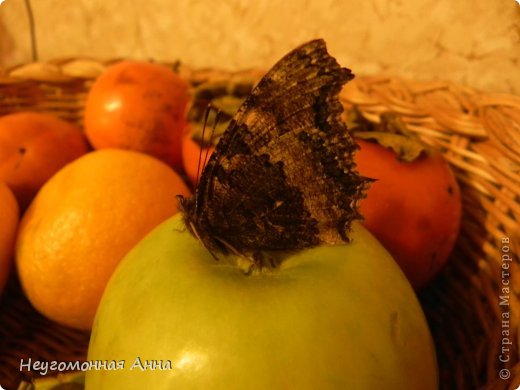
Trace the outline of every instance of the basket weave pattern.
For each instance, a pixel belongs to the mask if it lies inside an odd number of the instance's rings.
[[[342,97],[346,106],[355,105],[369,120],[378,121],[381,114],[388,111],[397,113],[408,129],[416,133],[425,143],[442,152],[451,165],[461,188],[463,207],[461,233],[450,263],[428,289],[422,292],[420,297],[433,333],[441,366],[441,382],[446,389],[495,389],[516,388],[520,381],[518,337],[519,312],[518,253],[520,246],[520,100],[517,96],[485,94],[456,85],[441,82],[421,83],[378,77],[362,78],[344,89]],[[500,378],[500,370],[506,368],[512,373],[508,381]],[[508,270],[503,269],[505,253],[513,259]],[[500,305],[500,296],[508,296],[509,306]],[[507,338],[512,344],[503,344],[509,351],[502,353],[502,344]],[[507,286],[511,291],[501,290]]]
[[[417,82],[385,77],[358,77],[343,89],[341,99],[345,107],[355,106],[368,119],[377,123],[384,112],[396,113],[409,130],[417,134],[423,142],[442,152],[453,168],[461,188],[463,203],[463,218],[460,236],[449,264],[430,286],[420,293],[420,299],[429,322],[436,345],[440,369],[441,387],[447,389],[513,389],[520,384],[520,352],[518,335],[520,284],[519,278],[520,220],[520,97],[504,94],[489,94],[446,82]],[[0,115],[25,110],[48,112],[81,126],[85,96],[92,82],[109,63],[83,59],[67,59],[53,62],[30,64],[0,71]],[[14,283],[0,303],[0,383],[15,387],[22,376],[19,370],[20,359],[31,356],[35,359],[66,361],[84,359],[89,335],[60,327],[36,314]],[[219,78],[225,79],[237,74],[211,70],[192,70],[171,64],[194,85],[207,80]],[[506,379],[499,377],[505,368],[511,376]],[[506,297],[508,305],[500,305],[501,296]],[[506,253],[513,261],[503,261]]]

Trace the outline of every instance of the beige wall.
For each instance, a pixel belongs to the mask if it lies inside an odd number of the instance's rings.
[[[103,59],[119,57],[150,58],[158,60],[173,60],[179,58],[192,65],[230,68],[267,67],[292,47],[314,37],[324,37],[328,42],[330,51],[344,64],[359,74],[383,73],[421,79],[442,79],[460,82],[488,91],[520,93],[520,6],[513,0],[278,0],[218,0],[32,0],[35,18],[40,58],[44,60],[68,56],[92,56]],[[0,67],[31,61],[27,16],[23,0],[5,0],[0,6]]]

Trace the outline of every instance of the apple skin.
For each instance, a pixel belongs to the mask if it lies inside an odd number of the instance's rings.
[[[235,256],[222,257],[218,262],[186,229],[179,214],[164,222],[140,242],[121,263],[106,289],[95,319],[88,355],[88,361],[125,361],[123,370],[87,370],[86,389],[266,389],[438,389],[438,375],[434,347],[424,315],[411,287],[395,262],[377,241],[359,223],[353,226],[352,243],[338,246],[323,246],[287,255],[279,268],[246,276],[237,264],[241,260]],[[168,368],[166,362],[171,361],[172,370],[130,369],[136,359],[160,362],[159,366]]]

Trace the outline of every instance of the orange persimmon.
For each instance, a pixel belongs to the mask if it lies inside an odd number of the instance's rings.
[[[461,216],[461,197],[459,187],[450,167],[441,154],[430,151],[425,151],[411,163],[398,159],[395,152],[378,144],[357,139],[360,149],[356,155],[356,163],[361,174],[375,179],[360,206],[364,219],[364,225],[385,247],[399,264],[414,288],[419,289],[431,280],[447,261],[458,235]]]
[[[188,83],[172,70],[159,64],[135,61],[122,61],[107,68],[103,74],[96,79],[87,97],[85,109],[85,132],[95,149],[114,148],[133,150],[151,155],[167,163],[178,171],[182,171],[181,146],[181,137],[186,123],[185,110],[189,100]]]

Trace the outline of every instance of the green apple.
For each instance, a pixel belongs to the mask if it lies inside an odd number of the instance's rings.
[[[278,268],[245,274],[241,258],[234,256],[221,257],[218,261],[187,231],[179,214],[161,224],[132,250],[117,269],[106,290],[96,316],[88,354],[91,367],[86,376],[86,388],[91,390],[136,389],[397,389],[438,389],[438,380],[435,353],[430,333],[421,308],[411,287],[395,262],[376,240],[358,224],[354,224],[351,243],[337,246],[324,246],[285,255]]]

